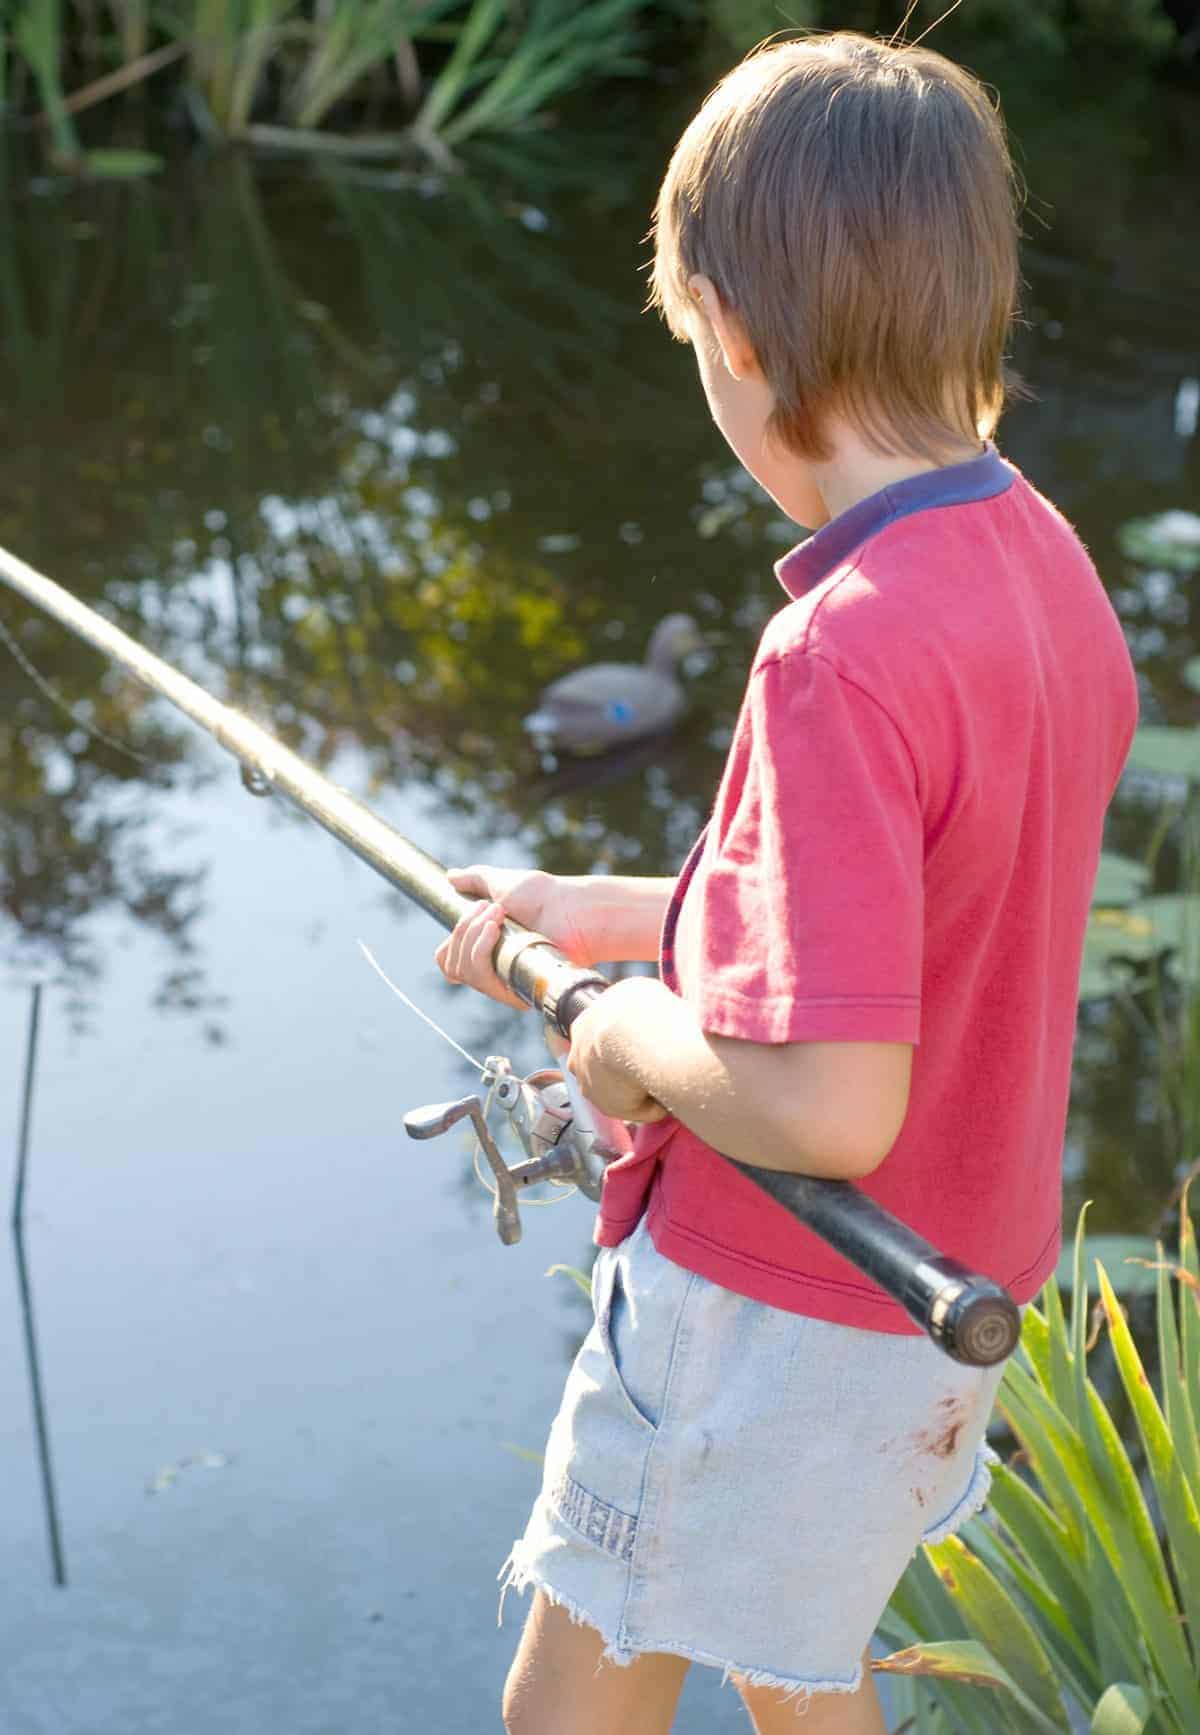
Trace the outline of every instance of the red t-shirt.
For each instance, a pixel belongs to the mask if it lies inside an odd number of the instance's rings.
[[[1136,726],[1137,686],[1120,627],[1086,552],[1064,518],[989,446],[976,460],[910,478],[859,503],[781,559],[775,571],[792,599],[770,622],[759,644],[711,819],[681,873],[663,931],[662,978],[694,1006],[705,1032],[764,1043],[871,1040],[915,1044],[909,1111],[896,1144],[862,1188],[944,1251],[1028,1301],[1054,1267],[1060,1243],[1061,1162],[1083,941],[1105,814]],[[670,1259],[738,1293],[796,1313],[892,1333],[918,1330],[896,1302],[674,1119],[637,1129],[633,1152],[607,1170],[595,1240],[618,1244],[646,1211],[654,1245]]]

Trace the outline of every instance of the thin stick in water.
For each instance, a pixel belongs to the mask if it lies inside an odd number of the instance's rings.
[[[24,1210],[39,1032],[42,984],[33,984],[11,1221],[27,1363],[54,1585],[65,1589],[67,1578],[50,1448],[48,1422],[41,1380],[32,1291],[24,1247]]]

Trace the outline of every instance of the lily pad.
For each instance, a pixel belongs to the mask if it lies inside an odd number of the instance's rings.
[[[1160,725],[1146,725],[1135,732],[1127,764],[1130,768],[1160,776],[1200,782],[1200,729]]]
[[[1119,531],[1119,544],[1126,557],[1142,565],[1156,566],[1187,573],[1200,569],[1200,515],[1176,508],[1150,517],[1131,520]]]
[[[1086,1274],[1090,1294],[1099,1292],[1094,1261],[1101,1260],[1117,1294],[1125,1298],[1156,1293],[1157,1273],[1143,1265],[1125,1262],[1131,1260],[1156,1260],[1158,1256],[1155,1240],[1148,1236],[1102,1233],[1086,1236],[1084,1249]],[[1054,1275],[1060,1288],[1068,1292],[1074,1288],[1074,1246],[1064,1248]]]
[[[1100,856],[1092,898],[1093,906],[1118,907],[1131,903],[1144,891],[1150,877],[1150,870],[1145,864],[1104,850]]]
[[[1136,924],[1147,923],[1157,937],[1159,949],[1170,949],[1166,967],[1176,979],[1192,988],[1200,987],[1200,893],[1163,893],[1144,898],[1122,913]]]
[[[1134,984],[1142,966],[1165,950],[1172,942],[1161,935],[1150,915],[1140,911],[1140,905],[1128,909],[1094,908],[1089,916],[1078,997],[1084,1001],[1106,998]]]

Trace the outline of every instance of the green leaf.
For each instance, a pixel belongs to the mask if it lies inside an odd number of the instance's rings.
[[[1180,1331],[1181,1359],[1192,1412],[1200,1421],[1200,1295],[1183,1285],[1180,1292]],[[1180,1261],[1183,1269],[1195,1282],[1200,1283],[1200,1257],[1197,1250],[1197,1239],[1190,1211],[1188,1186],[1184,1191],[1180,1207]]]
[[[1158,933],[1149,917],[1138,912],[1138,905],[1126,909],[1093,908],[1088,919],[1078,996],[1084,1001],[1110,997],[1131,985],[1143,966],[1162,952],[1167,944]]]
[[[1076,1623],[1042,1577],[1028,1566],[1017,1548],[1009,1543],[996,1527],[982,1523],[967,1526],[964,1536],[977,1556],[1028,1613],[1046,1649],[1061,1691],[1082,1704],[1092,1703],[1102,1682],[1091,1643],[1091,1623],[1085,1603],[1082,1624]],[[918,1642],[920,1634],[914,1633],[902,1640],[906,1643]]]
[[[1070,1339],[1075,1401],[1073,1419],[1077,1426],[1086,1419],[1087,1407],[1084,1392],[1086,1377],[1086,1343],[1088,1319],[1088,1293],[1087,1270],[1084,1251],[1086,1217],[1090,1202],[1085,1202],[1078,1213],[1072,1256],[1072,1282]]]
[[[569,1277],[590,1301],[592,1294],[592,1288],[591,1279],[589,1275],[574,1267],[561,1263],[557,1263],[548,1268],[545,1274],[549,1276],[561,1274]]]
[[[1200,1632],[1200,1514],[1161,1409],[1154,1396],[1119,1303],[1102,1264],[1098,1267],[1102,1300],[1121,1380],[1135,1417],[1158,1498],[1186,1619],[1191,1632]],[[1200,1684],[1194,1695],[1193,1712],[1200,1728]]]
[[[1157,1316],[1159,1361],[1168,1426],[1194,1497],[1200,1503],[1200,1437],[1185,1374],[1169,1269],[1163,1260],[1160,1246],[1155,1274],[1158,1288]],[[1181,1294],[1182,1306],[1189,1307],[1188,1296]]]
[[[540,1465],[544,1463],[544,1454],[534,1450],[509,1441],[502,1441],[498,1443],[501,1448],[516,1457],[524,1461]]]
[[[1030,1721],[1028,1728],[1051,1735],[1058,1735],[1064,1725],[1051,1721],[1029,1700],[985,1645],[975,1640],[954,1640],[919,1644],[872,1662],[872,1669],[881,1673],[924,1676],[936,1679],[1001,1689],[1011,1695]]]
[[[1051,1661],[1033,1626],[998,1580],[958,1537],[953,1536],[927,1548],[927,1553],[952,1599],[958,1603],[970,1630],[987,1633],[990,1653],[1020,1690],[1036,1706],[1053,1728],[1070,1731]]]
[[[1176,979],[1193,988],[1200,986],[1200,893],[1161,893],[1144,898],[1124,912],[1131,920],[1148,922],[1158,939],[1159,948],[1171,951],[1166,965]]]
[[[1084,1643],[1090,1640],[1092,1622],[1086,1596],[1087,1581],[1081,1537],[1061,1520],[1031,1486],[1007,1466],[998,1466],[993,1473],[991,1503],[993,1511],[1020,1550],[1031,1571],[1035,1571],[1061,1609],[1073,1633]]]
[[[977,1735],[981,1701],[984,1735],[1054,1727],[1062,1730],[1066,1705],[1081,1712],[1093,1735],[1135,1735],[1152,1723],[1157,1735],[1187,1735],[1200,1728],[1200,1681],[1194,1637],[1200,1624],[1200,1447],[1195,1422],[1200,1406],[1200,1258],[1185,1190],[1177,1263],[1155,1259],[1162,1400],[1152,1393],[1105,1263],[1078,1227],[1072,1273],[1075,1298],[1069,1327],[1054,1281],[1025,1315],[1020,1350],[1006,1367],[997,1403],[1022,1448],[1017,1461],[994,1472],[990,1521],[972,1520],[961,1540],[926,1549],[912,1562],[889,1608],[888,1637],[903,1648],[888,1664],[925,1684],[956,1735]],[[1085,1274],[1094,1262],[1121,1384],[1141,1440],[1137,1472],[1110,1413],[1087,1374]],[[1053,1711],[1046,1697],[1047,1680],[1059,1699]]]
[[[107,179],[128,179],[141,178],[158,173],[164,166],[164,159],[154,153],[132,149],[121,149],[114,148],[90,150],[84,154],[83,161],[86,172],[93,177]]]
[[[1059,1281],[1051,1279],[1044,1284],[1041,1295],[1047,1336],[1048,1366],[1041,1370],[1044,1384],[1067,1414],[1074,1416],[1074,1385],[1070,1350]],[[1035,1345],[1039,1332],[1039,1320],[1030,1320],[1028,1333],[1023,1329],[1022,1335],[1029,1345]],[[1059,1263],[1059,1272],[1065,1265],[1070,1267],[1072,1287],[1074,1279],[1074,1263],[1065,1252]]]
[[[1143,892],[1150,878],[1150,869],[1146,864],[1108,851],[1101,851],[1092,896],[1092,906],[1121,906],[1130,903]]]
[[[1084,1439],[1026,1372],[1010,1361],[1001,1387],[1000,1405],[1021,1440],[1052,1503],[1090,1531],[1124,1586],[1124,1593],[1149,1644],[1163,1660],[1164,1671],[1176,1672],[1182,1660],[1182,1639],[1173,1614],[1173,1598],[1157,1538],[1137,1480],[1112,1421],[1091,1384],[1086,1382],[1089,1448],[1085,1450]]]
[[[1151,1709],[1147,1695],[1140,1687],[1127,1683],[1115,1683],[1107,1689],[1097,1704],[1089,1727],[1090,1735],[1140,1735],[1148,1723]]]
[[[1200,730],[1166,725],[1145,725],[1135,732],[1127,762],[1128,767],[1159,776],[1190,781],[1200,780]]]

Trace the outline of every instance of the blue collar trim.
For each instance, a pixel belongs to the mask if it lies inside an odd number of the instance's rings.
[[[853,505],[777,561],[774,571],[783,587],[794,598],[800,597],[844,561],[855,548],[901,518],[928,509],[965,504],[995,497],[1011,487],[1018,473],[1000,455],[990,441],[979,456],[958,464],[923,472],[885,488]]]

